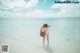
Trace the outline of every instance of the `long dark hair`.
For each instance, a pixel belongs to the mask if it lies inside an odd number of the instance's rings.
[[[47,24],[44,24],[43,27],[51,27]]]

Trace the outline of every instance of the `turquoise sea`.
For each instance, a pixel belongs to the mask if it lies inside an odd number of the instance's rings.
[[[0,18],[0,44],[9,44],[9,52],[12,53],[23,53],[21,52],[26,53],[36,53],[40,51],[40,53],[42,52],[43,53],[80,53],[80,18]],[[40,30],[41,27],[44,23],[46,23],[50,25],[49,34],[50,44],[50,48],[45,49],[44,47],[43,49],[42,40],[42,36],[41,38],[39,34]]]

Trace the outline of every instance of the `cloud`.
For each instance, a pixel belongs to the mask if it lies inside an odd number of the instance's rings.
[[[1,13],[0,16],[4,18],[6,18],[4,17],[9,18],[45,18],[56,17],[57,15],[51,11],[50,10],[46,10],[36,9],[33,11],[31,11],[27,13],[22,12],[24,13],[20,12],[11,12],[3,11],[5,12],[1,11],[0,12]]]
[[[80,7],[77,6],[77,8],[72,7],[74,6],[65,5],[61,5],[55,4],[57,5],[53,5],[52,8],[55,7],[53,8],[58,8],[62,11],[56,13],[50,10],[46,10],[38,9],[34,9],[34,10],[27,13],[21,12],[0,12],[2,15],[1,16],[15,18],[66,18],[66,17],[70,18],[71,16],[71,18],[75,17],[79,17],[80,15],[80,10],[79,9]]]
[[[51,17],[55,18],[59,17],[57,18],[61,17],[59,18],[63,17],[61,18],[65,17],[65,18],[69,17],[67,18],[72,17],[70,18],[76,17],[80,17],[80,5],[79,7],[80,4],[55,4],[51,6],[52,9],[56,8],[60,9],[60,11],[56,13],[50,10],[43,10],[39,9],[35,10],[32,12],[27,13],[26,15],[30,17],[46,17],[44,18],[49,17],[50,18]]]
[[[18,18],[51,18],[51,17],[55,18],[59,17],[57,18],[66,17],[80,17],[80,4],[53,4],[51,7],[51,9],[60,9],[60,11],[55,13],[56,12],[54,12],[51,10],[45,10],[47,9],[44,10],[36,8],[37,9],[30,10],[28,9],[32,9],[30,8],[33,7],[37,5],[38,1],[39,0],[30,0],[30,1],[26,3],[26,2],[23,1],[25,0],[16,0],[13,2],[12,2],[8,0],[8,2],[6,3],[10,2],[10,3],[6,5],[6,4],[5,2],[2,3],[5,3],[5,6],[9,7],[7,9],[3,7],[3,8],[5,11],[0,10],[0,14],[1,12],[0,16],[4,17],[8,17],[15,18],[13,17]],[[29,12],[25,12],[28,10],[30,11]],[[13,9],[10,11],[8,10]],[[1,1],[2,1],[3,0],[1,0]],[[8,9],[9,8],[11,9]],[[25,9],[25,10],[24,11],[24,9]]]
[[[31,0],[26,3],[24,0],[12,0],[14,1],[8,0],[1,0],[2,4],[7,7],[10,8],[27,8],[25,9],[30,8],[36,5],[37,5],[38,1],[39,0]]]
[[[80,5],[79,7],[80,4],[55,4],[54,6],[53,4],[51,8],[59,8],[61,10],[58,14],[58,16],[63,17],[79,17],[80,15],[80,14],[77,14],[80,12],[79,8],[80,10]]]
[[[47,14],[47,12],[40,9],[37,9],[33,11],[26,14],[26,16],[28,16],[28,17],[38,17],[38,18],[45,17],[45,15]],[[49,13],[49,12],[48,13]]]
[[[38,0],[30,0],[30,2],[29,2],[23,6],[25,7],[23,8],[28,8],[36,6],[38,2]]]

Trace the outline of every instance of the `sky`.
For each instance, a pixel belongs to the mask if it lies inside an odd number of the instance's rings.
[[[63,4],[61,4],[57,3],[56,5],[55,1],[66,1],[64,0],[0,0],[0,18],[3,18],[1,17],[6,18],[10,18],[8,17],[13,18],[64,18],[69,17],[73,18],[73,17],[77,18],[78,17],[79,19],[80,15],[80,3],[77,4],[65,4],[67,3]],[[79,1],[80,2],[80,0],[76,0]],[[74,0],[70,0],[72,1]]]

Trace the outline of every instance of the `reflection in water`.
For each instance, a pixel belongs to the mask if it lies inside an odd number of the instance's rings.
[[[49,46],[45,46],[43,47],[47,53],[53,53],[53,49]]]

